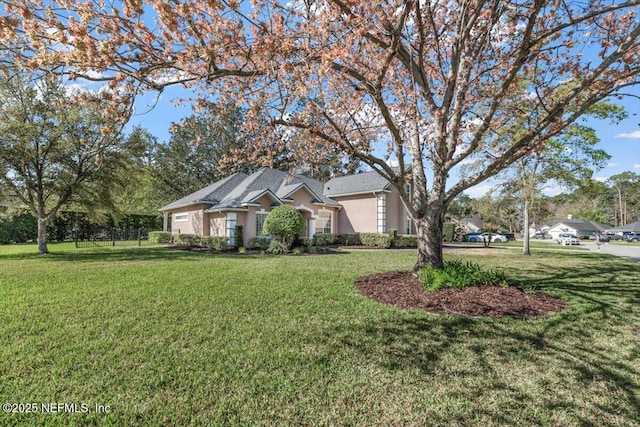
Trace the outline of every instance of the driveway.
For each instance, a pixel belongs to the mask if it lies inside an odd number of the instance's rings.
[[[640,262],[640,245],[636,244],[611,244],[607,243],[601,244],[599,248],[595,242],[589,241],[581,242],[581,244],[588,248],[590,251],[614,255],[631,260],[636,262]]]

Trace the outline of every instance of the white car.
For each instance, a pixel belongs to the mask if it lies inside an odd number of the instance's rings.
[[[559,235],[557,239],[557,243],[563,245],[580,245],[580,241],[579,240],[574,234],[568,233],[563,233]]]
[[[484,232],[486,233],[482,233],[484,240],[488,240],[490,234],[491,238],[491,242],[497,242],[504,243],[508,242],[508,238],[504,235],[497,233],[492,233]]]
[[[489,234],[491,237],[491,242],[502,242],[500,243],[508,242],[508,238],[502,234],[496,233],[491,233],[485,232],[480,234],[471,234],[467,235],[467,240],[470,242],[483,242],[489,241]]]

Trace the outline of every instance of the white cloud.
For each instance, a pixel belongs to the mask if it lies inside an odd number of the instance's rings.
[[[616,167],[620,164],[613,162],[611,162],[607,164],[606,167]]]
[[[600,182],[606,182],[608,179],[608,177],[602,177],[598,176],[600,177],[594,177],[595,181]]]
[[[633,169],[640,169],[640,164],[634,164],[633,167]]]
[[[640,139],[640,130],[632,132],[628,133],[621,133],[616,135],[617,138],[627,138]]]
[[[481,197],[485,195],[489,192],[494,189],[494,186],[489,184],[479,184],[477,185],[472,187],[466,190],[465,189],[465,194],[473,198],[477,198]]]

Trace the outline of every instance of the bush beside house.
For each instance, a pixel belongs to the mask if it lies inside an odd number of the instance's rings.
[[[304,219],[298,210],[292,206],[286,205],[280,205],[271,211],[266,218],[264,224],[263,233],[269,235],[273,235],[289,249],[298,235],[307,227]]]

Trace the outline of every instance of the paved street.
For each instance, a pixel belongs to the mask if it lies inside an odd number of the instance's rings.
[[[611,244],[607,243],[601,244],[599,249],[596,243],[591,241],[581,242],[581,244],[588,248],[593,252],[597,252],[614,255],[629,259],[640,263],[640,244],[630,244],[626,245],[622,244]]]

